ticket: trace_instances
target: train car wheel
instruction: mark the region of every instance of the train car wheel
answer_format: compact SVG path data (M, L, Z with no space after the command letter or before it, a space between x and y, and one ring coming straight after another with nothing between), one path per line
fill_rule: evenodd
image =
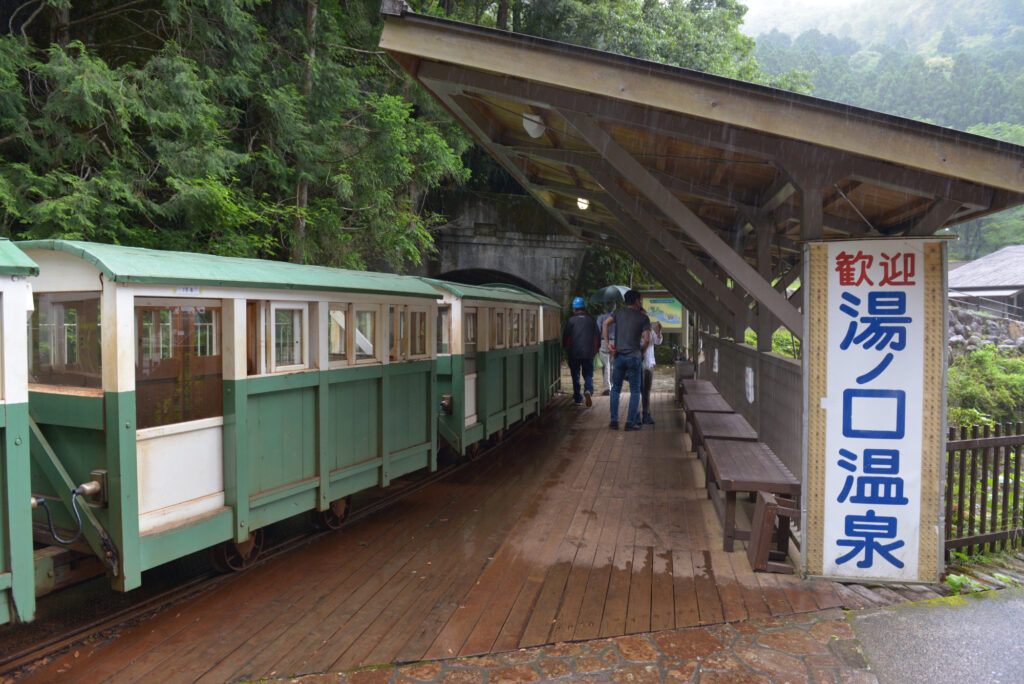
M260 529L250 533L249 537L245 542L237 543L231 541L223 542L214 548L213 558L215 566L223 572L240 571L250 567L258 558L263 549L264 536L263 530Z
M325 527L332 530L340 529L347 518L351 509L351 496L336 500L331 503L329 508L324 511L319 512L319 522Z

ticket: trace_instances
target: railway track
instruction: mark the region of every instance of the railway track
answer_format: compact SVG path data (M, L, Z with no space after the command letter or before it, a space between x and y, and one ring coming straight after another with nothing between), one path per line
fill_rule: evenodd
M71 627L33 637L17 638L19 630L32 630L36 624L0 626L0 643L19 643L6 653L0 645L0 675L15 680L36 664L47 661L52 656L125 625L161 611L179 602L209 591L233 579L237 573L214 570L212 562L186 581L95 617L79 621ZM240 572L257 567L326 536L335 534L401 501L405 498L455 473L497 450L508 435L536 419L531 417L504 432L498 440L473 452L471 457L455 460L434 472L406 477L406 482L368 494L362 494L359 502L344 519L328 528L308 528L301 533L285 536L263 549L255 560ZM60 601L61 591L49 597L51 601ZM107 595L114 591L106 587Z

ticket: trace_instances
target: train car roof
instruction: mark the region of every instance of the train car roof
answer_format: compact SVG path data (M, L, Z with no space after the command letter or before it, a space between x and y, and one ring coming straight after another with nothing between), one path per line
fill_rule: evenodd
M0 238L0 274L13 275L38 275L39 271L38 265L12 242L7 238Z
M265 260L170 251L66 240L35 240L16 243L22 249L43 249L69 253L96 266L110 280L123 283L162 284L193 284L230 287L258 287L293 290L317 290L395 294L409 296L436 298L436 291L415 277L323 267Z
M502 302L531 303L558 306L552 300L524 289L509 285L502 284L472 285L439 280L430 278L422 277L422 281L433 285L464 299L470 299Z
M520 286L506 283L485 284L484 287L489 287L502 288L517 291L531 298L535 301L545 306L560 308L560 305L554 300L544 295L532 291Z

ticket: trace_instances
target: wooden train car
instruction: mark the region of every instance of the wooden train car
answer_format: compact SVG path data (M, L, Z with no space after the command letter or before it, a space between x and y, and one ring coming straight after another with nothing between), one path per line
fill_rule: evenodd
M439 330L451 332L438 341L438 386L443 398L439 425L440 437L461 455L525 417L538 413L551 397L551 362L546 355L552 354L550 338L557 338L561 331L551 330L553 321L558 321L558 305L551 299L520 289L502 285L478 286L426 280L443 291L439 304ZM557 345L555 370L557 378Z
M436 288L415 278L268 262L63 241L21 242L22 249L41 266L34 285L36 308L29 327L29 399L31 415L40 430L33 444L32 492L55 499L66 486L61 469L75 482L103 481L103 493L92 507L101 530L85 536L94 553L106 559L117 589L139 587L143 570L221 542L234 541L227 562L243 564L259 549L258 529L308 509L341 516L346 496L417 469L436 466L435 352ZM66 507L53 512L62 528L74 528Z
M8 403L4 454L0 586L7 619L31 619L32 580L13 579L32 572L31 545L61 543L99 558L115 589L126 591L141 585L143 571L205 548L218 548L227 567L242 568L258 556L264 526L314 510L331 526L344 516L350 495L420 469L436 469L439 431L461 452L542 408L558 378L558 308L550 299L506 286L470 287L411 277L50 239L16 243L7 272L0 249L4 335L4 400ZM458 395L459 420L441 407ZM467 349L475 372L466 380ZM30 288L19 279L36 273ZM20 414L23 428L11 429Z
M38 274L38 267L7 239L0 239L0 402L4 406L0 416L0 624L12 621L26 621L32 619L35 606L32 530L30 497L29 414L26 369L23 361L26 357L26 336L25 319L32 306L29 277Z

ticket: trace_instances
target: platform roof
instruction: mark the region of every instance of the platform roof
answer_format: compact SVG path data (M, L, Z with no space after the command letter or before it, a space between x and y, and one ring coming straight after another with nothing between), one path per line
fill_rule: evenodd
M386 24L379 44L425 88L574 236L629 250L684 303L721 324L747 326L761 311L800 334L800 313L782 292L798 275L803 241L813 239L931 235L941 228L1024 203L1024 148L967 133L772 88L558 42L411 13L400 0L384 0Z

